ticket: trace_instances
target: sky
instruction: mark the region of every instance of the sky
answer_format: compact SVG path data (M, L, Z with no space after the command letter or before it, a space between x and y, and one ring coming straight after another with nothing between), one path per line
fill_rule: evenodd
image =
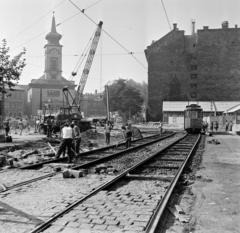
M59 43L63 45L62 52L62 76L68 80L77 64L95 30L99 22L103 21L103 28L107 33L102 32L101 36L86 84L84 93L90 93L102 91L105 84L110 82L119 78L132 79L137 82L147 82L148 78L147 68L148 66L144 51L151 44L153 40L158 40L165 35L173 28L172 24L177 23L178 30L184 30L186 35L191 34L191 21L195 20L196 29L201 29L205 26L209 26L210 29L217 28L221 28L222 21L229 21L229 28L233 28L237 23L240 28L240 19L239 15L240 7L240 0L234 0L116 0L70 0L78 7L77 9L69 0L0 0L0 40L6 39L7 43L10 48L10 55L13 56L21 52L24 46L27 51L24 57L27 64L20 78L19 84L26 84L30 83L32 79L37 79L43 75L44 71L44 46L47 42L45 39L46 34L50 31L52 19L53 11L55 16L56 24L60 24L57 28L57 32L63 36ZM84 61L73 81L78 86L85 63ZM82 13L78 8L83 9L85 14ZM163 4L166 11L164 11Z

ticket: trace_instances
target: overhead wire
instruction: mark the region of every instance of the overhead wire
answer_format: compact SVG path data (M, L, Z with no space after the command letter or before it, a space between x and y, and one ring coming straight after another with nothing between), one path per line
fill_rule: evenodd
M128 53L111 53L107 54L109 53L103 54L105 53L98 53L100 54L95 54L95 56L113 56L117 55L115 56L121 55L125 56L126 55L131 55ZM73 57L75 56L76 57L84 55L82 54L62 54L62 57ZM27 57L38 57L36 58L41 57L46 57L43 55L38 55L34 56L33 55L29 56L24 56ZM143 54L145 53L139 52L133 52L133 54Z
M27 41L21 44L10 50L11 51L16 49L29 42L35 39L45 33L49 31L51 29L48 29L34 37ZM81 12L78 13L72 16L57 24L56 23L56 27L57 27L69 20L74 17L80 14ZM90 6L85 9L88 9L94 5L101 1L101 0L95 3ZM55 8L60 5L58 4Z
M42 19L51 12L53 11L51 10L53 10L63 3L65 0L64 0L58 4L49 11L44 15L37 20L29 26L19 33L12 38L8 40L10 42L11 41L20 35L34 25Z
M133 52L131 52L127 49L114 38L107 32L105 31L107 30L102 29L103 32L107 35L121 47L130 54L131 54L134 59L143 67L147 70L147 68L131 53ZM69 1L82 13L92 22L96 25L99 25L96 22L87 15L84 13L84 9L81 9L75 4L70 0Z

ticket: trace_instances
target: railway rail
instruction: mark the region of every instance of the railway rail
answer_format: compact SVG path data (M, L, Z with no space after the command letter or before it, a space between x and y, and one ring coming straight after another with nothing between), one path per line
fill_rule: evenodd
M86 232L86 228L90 232L125 232L129 231L134 232L138 232L155 233L163 212L174 188L187 162L198 142L201 135L185 135L169 145L146 158L122 172L112 179L105 183L52 217L45 222L36 227L31 233L43 232L46 233L54 232L57 230L60 232Z
M70 168L73 170L77 170L83 168L89 168L113 159L114 157L118 157L125 154L126 152L130 152L143 147L163 140L171 137L176 133L170 132L172 133L167 133L162 137L155 135L140 139L134 139L132 147L126 150L124 147L124 143L117 145L113 145L97 149L82 153L81 155L77 160L77 165ZM52 163L61 162L67 159L65 158L61 158L59 159L55 159L27 166L22 167L16 171L11 170L6 174L3 174L0 179L3 183L0 187L5 187L0 189L0 193L3 192L20 187L24 185L30 184L37 181L51 177L61 173L63 171L57 172L52 172L52 170L46 174L42 175L42 172L38 170L30 171L24 171L27 169L33 169L38 168L43 165ZM23 182L16 183L17 177L22 175ZM32 175L31 179L27 178ZM5 181L4 179L4 175L5 175Z

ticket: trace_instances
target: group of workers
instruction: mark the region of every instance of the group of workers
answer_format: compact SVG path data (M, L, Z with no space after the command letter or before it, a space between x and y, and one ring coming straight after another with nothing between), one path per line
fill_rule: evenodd
M69 120L66 120L66 122L63 126L61 130L61 134L62 138L58 151L56 153L55 158L59 158L61 155L65 156L66 150L67 148L68 160L69 163L73 162L74 155L78 155L79 154L81 139L81 133L76 121L73 121L71 124ZM130 123L129 122L126 126L122 126L122 130L126 148L130 148L131 146L131 140L133 136L134 131L133 131ZM107 121L104 127L106 144L109 145L110 143L110 133L112 129L112 125L111 125L110 121Z
M5 131L5 136L8 137L11 131L10 130L10 129L14 129L15 132L13 133L17 134L17 129L19 129L19 135L21 136L24 128L25 130L26 128L26 133L30 134L30 124L27 118L24 123L22 119L21 120L20 118L18 122L11 123L9 118L8 120L7 118L6 118L3 123L3 127Z
M122 126L121 128L122 130L123 136L125 143L126 148L130 148L131 146L131 141L134 136L134 132L131 126L131 123L127 123L126 126ZM110 122L111 121L107 121L104 127L105 132L105 136L106 144L109 145L110 143L110 133L113 127Z
M219 125L218 121L212 121L210 124L210 131L218 131L219 127ZM225 126L225 130L226 132L231 131L232 131L233 123L232 121L228 122L226 119ZM204 121L203 122L203 130L205 133L208 129L208 123Z
M55 156L55 158L59 158L63 152L63 156L65 156L66 150L67 149L68 158L68 162L70 163L73 162L74 154L77 155L79 154L81 139L81 133L76 121L73 121L72 123L67 119L61 130L62 140L60 144L59 148Z

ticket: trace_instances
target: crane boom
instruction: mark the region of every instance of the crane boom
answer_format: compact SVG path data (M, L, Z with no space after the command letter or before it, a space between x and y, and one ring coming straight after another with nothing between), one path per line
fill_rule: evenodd
M86 63L79 83L75 97L73 101L73 105L76 104L74 105L80 106L81 99L83 92L90 70L94 57L97 47L100 38L103 21L100 21L97 28L92 41L91 48L90 48Z

